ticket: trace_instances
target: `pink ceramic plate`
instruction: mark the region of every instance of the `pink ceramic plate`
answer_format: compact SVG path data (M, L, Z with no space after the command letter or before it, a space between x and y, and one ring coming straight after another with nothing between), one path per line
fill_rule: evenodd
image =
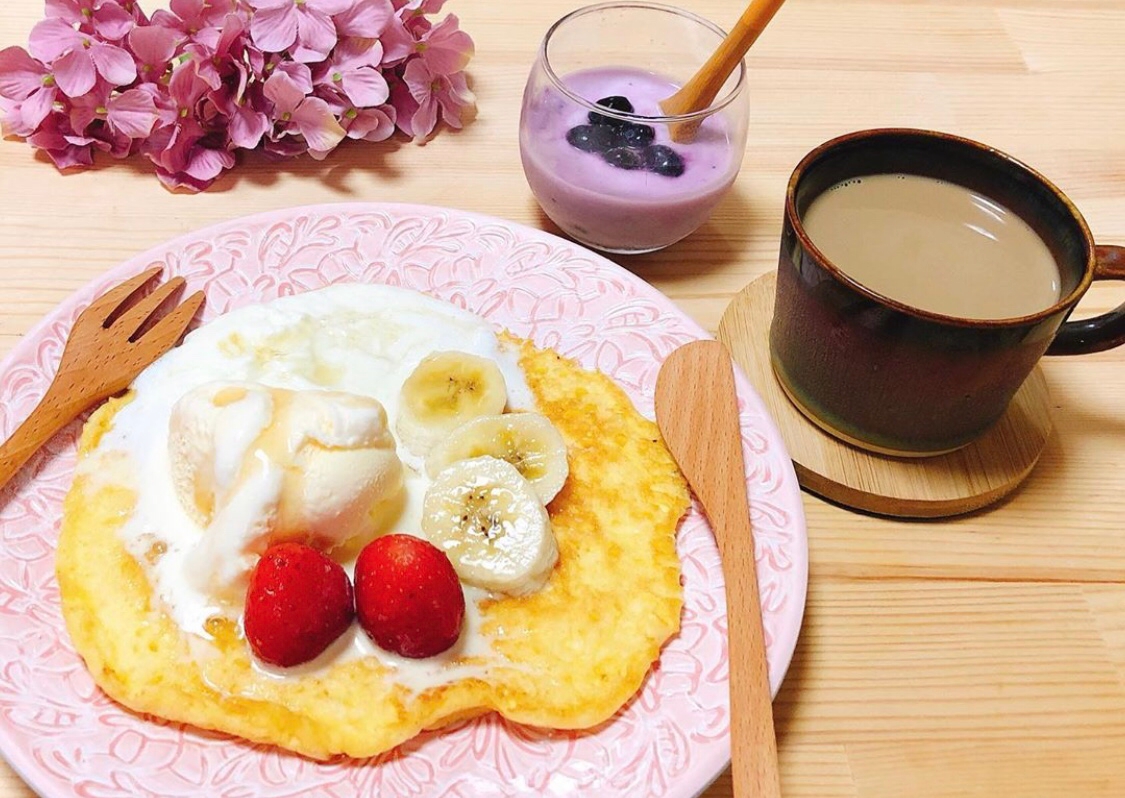
M80 424L75 422L32 461L20 479L0 494L0 750L28 783L44 797L135 798L142 795L224 798L287 798L291 796L449 796L459 798L542 795L620 798L697 796L729 762L725 613L719 555L698 509L684 519L679 533L686 601L681 632L669 643L638 696L610 722L589 733L557 733L519 727L492 715L423 735L373 761L321 764L266 747L132 715L98 691L73 650L61 619L53 561L62 501L71 481ZM572 243L501 220L455 211L406 205L348 204L286 210L225 223L160 246L113 270L66 301L18 344L0 369L0 436L7 437L43 394L75 316L101 290L153 264L207 292L205 321L234 308L343 281L379 282L416 288L484 315L497 324L612 376L650 418L657 371L664 357L677 346L707 334L658 292L620 267ZM798 484L780 437L757 395L739 378L748 487L755 527L771 681L776 692L793 653L803 614L807 575L807 540Z

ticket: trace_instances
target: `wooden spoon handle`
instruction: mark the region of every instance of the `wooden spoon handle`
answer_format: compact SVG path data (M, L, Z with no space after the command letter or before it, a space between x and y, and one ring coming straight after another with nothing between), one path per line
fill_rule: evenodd
M782 5L785 0L752 0L730 32L706 62L681 89L660 103L662 111L669 115L679 115L701 110L709 107L730 75ZM679 123L670 127L673 140L680 142L691 141L699 124Z
M763 626L762 622L732 361L718 341L697 341L685 345L671 354L661 368L656 391L656 415L664 438L703 506L720 549L727 603L733 787L736 798L779 798L781 792Z
M781 794L764 633L759 605L760 600L747 495L732 363L717 341L703 345L722 354L706 364L710 367L698 375L700 385L707 386L715 404L725 403L730 406L717 415L735 419L733 430L719 425L699 430L700 435L734 437L727 454L728 462L723 470L726 484L708 496L702 496L720 548L728 607L729 669L732 714L731 718L732 776L735 798L779 798Z
M49 387L43 398L28 417L0 447L0 489L14 477L33 454L37 451L70 421L90 404L85 395L63 385L56 379Z

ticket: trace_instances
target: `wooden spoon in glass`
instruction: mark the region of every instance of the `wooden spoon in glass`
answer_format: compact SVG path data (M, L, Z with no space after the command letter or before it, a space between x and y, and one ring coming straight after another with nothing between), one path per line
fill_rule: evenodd
M785 0L752 0L730 32L712 55L689 81L678 91L660 103L661 111L670 116L688 114L708 108L730 75L738 66L748 50L771 20ZM670 124L670 135L676 143L685 143L692 141L702 119Z

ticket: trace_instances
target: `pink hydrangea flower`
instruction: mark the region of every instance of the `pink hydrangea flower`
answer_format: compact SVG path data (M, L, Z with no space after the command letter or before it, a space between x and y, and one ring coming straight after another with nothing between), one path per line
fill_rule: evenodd
M72 130L83 132L95 121L104 121L112 135L130 140L148 137L159 118L153 96L147 91L137 88L114 94L104 82L93 91L81 97L71 100L69 114Z
M227 16L235 11L235 0L170 0L168 10L158 9L152 16L152 24L180 33L183 38L211 47L215 46Z
M209 85L199 76L196 64L190 60L183 63L173 71L168 88L172 106L171 121L157 128L145 143L144 151L157 168L157 174L164 184L171 188L185 187L196 190L204 189L224 170L232 167L235 161L234 154L227 149L225 136L211 133L203 125L203 121L213 121L217 110L213 106L206 108Z
M129 32L127 42L133 53L139 79L143 82L157 82L162 80L166 75L176 54L181 37L177 31L158 25L136 27Z
M372 107L382 105L389 98L389 88L386 80L378 68L382 59L382 48L378 41L371 45L365 40L352 39L340 43L335 49L331 58L318 68L316 84L339 90L350 102L353 107Z
M323 159L345 138L379 142L399 130L423 142L441 120L460 128L473 101L464 72L474 46L452 14L436 24L428 18L442 9L446 0L173 0L149 19L135 0L46 0L47 18L34 27L27 47L0 50L0 128L45 151L61 170L91 164L94 149L120 159L136 152L151 160L160 179L168 188L204 189L235 163L237 150L256 149L274 158L307 153Z
M354 0L246 0L255 11L251 23L251 36L256 46L267 52L279 52L288 51L295 60L303 62L322 61L336 44L339 35L331 16L346 13L352 6Z
M437 74L432 71L424 59L411 60L405 67L403 78L411 95L418 105L410 121L411 131L415 141L424 140L436 126L440 109L442 117L450 126L458 129L462 126L461 111L472 106L475 101L474 95L468 88L465 73L456 73L449 75Z
M474 53L474 45L471 38L459 29L459 21L455 15L450 14L438 24L421 35L416 42L414 50L422 57L431 73L439 75L449 75L462 70L466 67Z
M249 79L254 59L241 57L246 51L246 43L247 24L240 18L233 14L226 17L212 44L208 45L197 42L188 43L183 49L184 54L191 54L195 59L199 76L214 89L220 89L226 79L233 79L236 86L236 93L242 94Z
M313 158L321 160L343 140L345 132L323 99L307 94L302 83L283 71L277 70L264 83L264 94L274 105L273 117L276 121L281 135L299 134L303 137Z
M395 132L395 109L391 106L382 106L378 108L364 108L346 107L339 110L333 109L339 116L343 128L348 138L365 140L374 142L386 140Z
M98 74L114 86L127 85L136 79L136 69L132 56L123 48L98 40L90 35L76 30L59 18L48 18L36 24L29 37L29 48L32 55L41 61L52 65L55 79L61 91L69 97L75 97L92 89Z
M26 137L30 136L51 112L59 93L54 76L46 66L19 47L10 47L0 51L0 96L9 101L5 120L4 133Z
M123 39L134 26L136 21L133 15L114 0L45 0L47 16L57 18L71 26L77 25L81 31L95 34L105 40L116 41Z
M374 39L381 35L393 17L395 12L390 0L356 0L351 8L333 17L338 36L342 39L348 37Z
M92 165L94 137L78 135L70 129L65 117L61 115L51 115L45 119L43 124L32 134L28 137L28 141L36 148L44 151L57 167L61 170Z
M388 66L395 66L404 62L409 58L417 53L417 41L414 36L406 27L405 23L399 14L395 14L388 22L383 32L380 36L380 41L384 52L383 63Z

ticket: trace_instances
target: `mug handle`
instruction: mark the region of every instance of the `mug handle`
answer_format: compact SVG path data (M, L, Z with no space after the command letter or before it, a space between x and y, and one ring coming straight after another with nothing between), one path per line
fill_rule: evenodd
M1125 303L1114 310L1092 318L1063 323L1045 354L1052 355L1062 355L1094 353L1125 344ZM1105 245L1095 247L1095 264L1094 280L1112 279L1125 281L1125 247Z

